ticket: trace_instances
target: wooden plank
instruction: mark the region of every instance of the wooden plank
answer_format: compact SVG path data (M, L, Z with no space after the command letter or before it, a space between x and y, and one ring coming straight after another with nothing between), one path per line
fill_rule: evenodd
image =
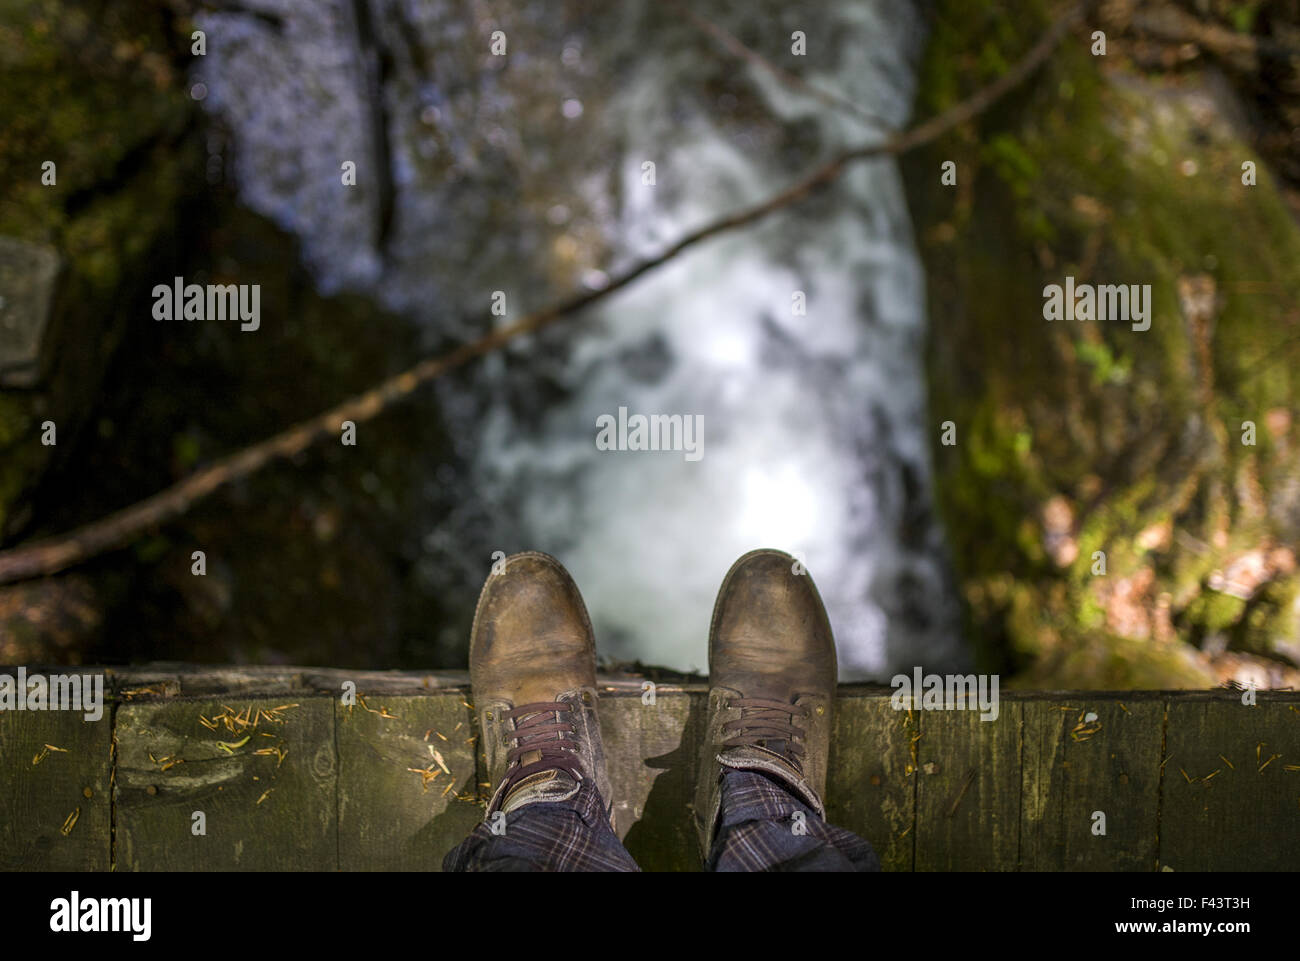
M1258 693L1256 706L1243 705L1240 693L1171 697L1166 725L1166 747L1159 840L1159 864L1177 871L1239 871L1294 870L1300 853L1300 770L1288 770L1288 766L1300 768L1300 710L1296 697Z
M1159 698L1120 700L1113 696L1084 695L1064 700L1028 700L1023 702L1022 805L1020 821L1020 866L1023 871L1150 871L1155 869L1160 755L1165 703Z
M693 819L693 806L700 738L706 725L707 693L657 693L653 704L645 703L639 694L601 695L598 707L615 812L615 828L635 862L645 871L700 870L702 865Z
M338 735L339 867L344 870L440 871L443 858L482 819L483 809L478 802L475 729L472 716L461 693L419 696L367 695L363 705L346 706L334 699Z
M468 671L410 672L268 665L225 665L217 666L162 662L146 665L107 669L115 691L129 701L134 690L139 695L200 697L304 694L317 693L339 695L347 682L365 693L424 694L453 689L469 689Z
M884 870L906 871L912 869L915 825L915 777L907 770L911 762L911 739L916 729L916 716L892 709L888 695L862 694L837 697L825 801L828 822L856 833L872 844Z
M467 739L474 723L463 690L440 688L434 675L380 672L359 681L371 710L343 708L336 695L345 672L316 668L218 669L157 665L115 674L116 722L85 723L78 712L0 712L0 868L77 870L132 869L289 869L432 870L481 817L482 762ZM880 688L841 687L826 797L829 820L870 840L888 869L1146 870L1161 864L1176 870L1291 869L1300 832L1300 696L1262 693L1253 708L1229 692L1019 694L1003 698L998 721L981 722L976 711L894 712ZM702 686L659 685L654 705L642 702L638 679L602 678L601 713L619 834L636 860L647 870L697 870L700 866L691 811L706 700ZM218 720L214 731L199 722L229 712L246 720L286 703L298 703L276 723L261 719L248 743ZM433 742L452 774L425 778L407 768L429 770ZM207 815L207 836L190 833L194 809ZM1106 836L1092 834L1094 810L1106 814ZM116 851L112 851L113 779L116 783ZM60 830L79 806L81 811L66 838ZM259 743L288 753L255 754ZM117 770L109 756L116 739Z
M105 702L101 719L87 722L82 711L0 711L0 869L18 871L107 871L110 866L112 705Z
M1020 810L1020 746L1021 702L1003 698L997 720L982 721L978 709L917 711L921 736L917 744L917 813L915 871L1001 871L1017 869Z
M117 711L116 832L118 870L332 870L337 866L336 769L333 698L311 697L288 701L278 698L167 699L124 704ZM192 831L194 811L206 817L206 835L196 836ZM250 726L211 719L233 716L258 725ZM277 720L267 721L261 711L272 711ZM279 749L284 755L254 753Z

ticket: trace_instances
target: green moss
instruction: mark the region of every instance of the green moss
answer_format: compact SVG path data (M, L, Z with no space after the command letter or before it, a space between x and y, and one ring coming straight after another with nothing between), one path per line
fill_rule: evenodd
M1261 590L1260 594L1249 602L1240 630L1235 640L1238 647L1266 654L1269 647L1251 647L1261 641L1274 637L1293 639L1300 636L1300 604L1296 604L1300 596L1300 577L1294 576L1274 581Z
M1195 625L1210 633L1219 633L1227 630L1239 620L1246 607L1246 602L1241 598L1212 591L1206 591L1196 598L1189 606L1186 612L1187 623Z
M1240 498L1242 491L1294 475L1300 464L1264 434L1265 415L1274 407L1296 412L1296 364L1279 355L1300 290L1300 229L1266 168L1259 167L1256 187L1241 184L1241 161L1258 159L1225 122L1208 123L1188 106L1193 77L1170 81L1143 75L1116 56L1094 59L1082 40L1066 42L1036 77L972 123L902 161L930 286L930 403L934 419L956 421L958 447L934 447L938 493L975 639L997 638L1003 653L984 651L995 662L1010 655L1030 675L1087 684L1091 677L1175 685L1205 672L1189 642L1230 627L1234 645L1262 651L1286 635L1281 603L1253 605L1205 590L1208 574L1236 553L1286 536ZM921 70L916 113L931 117L992 79L1040 36L1046 20L1043 4L1018 5L1013 17L995 4L939 2L932 42ZM1156 573L1146 604L1167 593L1181 641L1167 648L1111 634L1090 566L1098 550L1107 554L1108 577L1127 577L1148 566ZM1151 285L1151 329L1136 332L1124 322L1045 321L1042 287L1070 276L1078 282ZM1040 518L1048 500L1062 495L1075 511L1077 560L1060 571L1046 557ZM1217 299L1211 323L1188 316L1180 300L1180 284L1201 274L1212 279ZM1144 548L1137 536L1155 525L1173 528L1172 542ZM957 162L958 188L939 185L940 163ZM1258 424L1255 448L1239 443L1243 420Z
M1071 647L1058 662L1041 664L1021 678L1012 679L1008 688L1089 689L1097 690L1206 688L1214 685L1214 678L1184 645L1151 644L1097 631Z

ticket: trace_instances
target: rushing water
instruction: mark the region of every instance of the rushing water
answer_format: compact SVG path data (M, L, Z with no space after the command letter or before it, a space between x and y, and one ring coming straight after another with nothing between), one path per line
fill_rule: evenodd
M438 388L440 409L458 447L445 472L429 479L422 573L427 590L463 593L489 569L491 551L538 548L561 556L583 589L605 657L702 670L713 595L733 558L758 545L797 551L817 581L837 633L843 678L879 677L918 663L937 669L966 660L942 540L931 506L923 364L923 282L896 167L884 160L851 167L833 189L751 227L705 243L553 331L511 346ZM836 150L879 136L879 129L737 60L662 3L468 4L430 0L250 0L237 12L203 14L209 47L193 78L205 84L242 201L293 231L322 290L360 289L422 327L430 350L483 332L494 290L504 292L508 320L613 273L727 211L761 200ZM696 4L693 8L778 62L899 128L907 119L923 30L911 4L876 0L827 4ZM703 455L597 450L596 419L622 407L633 413L703 415ZM793 32L807 35L807 56L791 56ZM355 162L357 186L342 186L341 165ZM506 56L490 52L496 30L504 34Z

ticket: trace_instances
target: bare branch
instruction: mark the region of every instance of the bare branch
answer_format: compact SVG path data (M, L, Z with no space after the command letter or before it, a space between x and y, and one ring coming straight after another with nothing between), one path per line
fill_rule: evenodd
M1135 11L1130 22L1134 29L1162 41L1174 43L1191 43L1224 61L1252 63L1260 57L1282 60L1300 60L1300 47L1272 38L1239 33L1213 22L1201 19L1176 7L1169 6L1150 11L1143 10Z

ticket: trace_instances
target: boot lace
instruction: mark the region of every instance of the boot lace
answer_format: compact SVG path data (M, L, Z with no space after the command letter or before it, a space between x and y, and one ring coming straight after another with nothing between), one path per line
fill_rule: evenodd
M801 760L806 751L801 743L806 731L794 723L796 719L808 716L808 708L774 699L740 697L729 700L725 706L741 710L741 717L723 725L722 734L732 736L721 743L723 749L746 746L758 746L784 754L801 769ZM769 740L785 742L783 750L767 745Z
M572 716L565 720L561 715L574 713L578 709L573 703L557 702L537 702L518 706L504 713L504 717L516 721L515 731L506 734L507 738L515 741L516 746L508 750L506 758L510 768L506 776L505 795L516 784L529 776L548 770L563 770L576 780L582 779L577 750L577 734ZM538 758L527 763L521 763L523 756L530 753L539 754Z

